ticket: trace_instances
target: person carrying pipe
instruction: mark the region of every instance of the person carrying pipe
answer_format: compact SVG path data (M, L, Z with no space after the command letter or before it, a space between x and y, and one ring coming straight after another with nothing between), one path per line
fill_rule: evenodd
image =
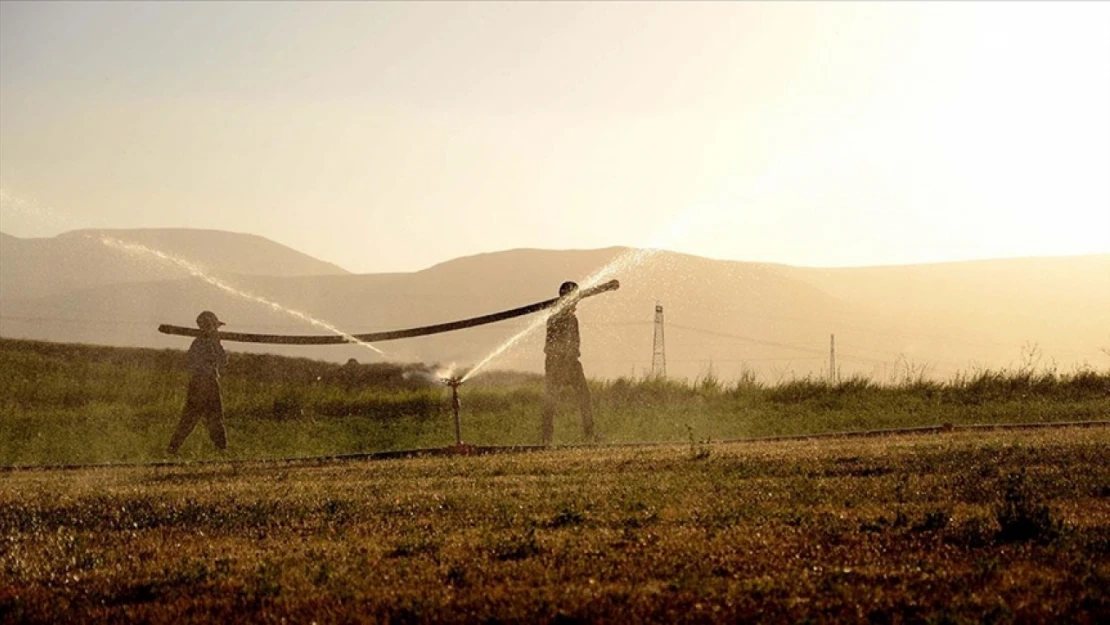
M560 396L563 391L571 391L581 414L584 438L589 442L596 442L590 393L580 358L580 337L578 320L575 316L577 299L573 299L547 319L545 351L545 393L542 418L542 445L551 445L554 431L554 417L557 410ZM559 286L559 298L574 297L578 295L578 284L568 281Z
M202 311L195 320L202 333L193 340L188 352L189 365L191 376L187 391L185 404L176 430L169 443L168 453L174 455L201 419L205 420L210 438L218 450L225 451L227 447L226 433L223 421L223 411L219 379L221 369L227 366L227 355L220 342L218 328L225 325L212 311Z

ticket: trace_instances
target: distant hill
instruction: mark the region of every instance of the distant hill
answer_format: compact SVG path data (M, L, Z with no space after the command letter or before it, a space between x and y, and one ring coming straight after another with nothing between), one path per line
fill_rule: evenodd
M134 229L130 230L82 230L65 233L52 238L23 239L4 234L0 238L0 299L26 299L110 284L181 278L189 275L187 270L173 263L143 252L129 252L104 244L105 240L140 245L185 259L216 275L240 274L286 276L323 275L341 275L349 273L335 265L321 261L259 236L218 231L189 229Z
M291 258L308 259L265 275L236 251L216 253L205 247L207 266L233 287L316 317L352 334L410 327L486 314L553 297L563 279L581 280L616 262L606 276L620 279L623 288L580 304L584 364L590 377L641 376L651 367L654 306L664 305L667 370L673 376L695 378L710 373L729 379L749 370L772 380L795 375L823 375L828 369L830 333L836 335L837 366L843 375L860 373L883 379L921 371L942 377L978 366L1007 367L1031 357L1066 368L1086 362L1103 368L1110 359L1102 350L1110 345L1110 255L850 269L819 269L713 260L685 254L617 248L561 251L518 249L460 258L413 273L353 275L290 250ZM200 309L215 309L234 331L310 334L328 333L262 302L240 297L150 261L141 262L90 238L76 237L95 248L108 277L97 275L95 264L82 268L94 274L81 280L64 279L66 259L42 255L46 266L36 269L48 282L36 294L11 297L8 285L0 294L0 336L132 346L185 347L187 339L157 334L160 322L191 326ZM360 346L298 347L227 344L231 350L258 351L336 360L393 360L471 366L536 319L538 315L459 332L379 344L384 357ZM491 364L493 368L539 371L542 367L542 330L526 336ZM256 241L265 250L277 244L230 234L227 243ZM315 268L332 268L330 275L290 275Z

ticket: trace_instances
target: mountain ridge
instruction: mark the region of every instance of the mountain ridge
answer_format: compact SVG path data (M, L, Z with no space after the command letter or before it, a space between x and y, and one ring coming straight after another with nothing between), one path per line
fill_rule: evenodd
M841 375L895 376L900 368L932 366L940 376L979 366L1006 367L1022 356L1026 343L1042 346L1044 358L1063 364L1097 360L1110 341L1110 327L1097 311L1110 308L1110 254L1021 259L983 259L924 265L897 265L862 268L808 268L772 263L718 260L685 253L613 246L586 250L510 249L459 257L413 272L307 275L251 275L213 266L210 270L228 285L322 320L346 332L359 333L427 325L495 312L554 297L563 279L581 280L612 263L634 258L605 276L621 280L621 290L583 302L578 311L583 330L583 362L590 377L640 375L651 367L654 305L665 305L668 372L683 378L713 373L728 379L752 370L766 378L827 373L829 334L835 334ZM327 331L263 303L234 295L184 271L106 275L97 280L49 284L53 289L19 289L7 283L0 291L0 336L149 347L183 347L181 338L157 334L157 324L189 325L201 309L215 309L234 331L316 335ZM334 360L352 358L473 364L539 317L528 317L450 334L383 343L384 357L358 346L293 348L229 343L230 350L261 351ZM542 369L542 332L532 332L491 366L533 371ZM122 257L127 255L78 233L73 239ZM20 239L3 235L4 258L12 258L11 243ZM103 269L135 269L132 264L105 264ZM48 276L64 273L65 264L43 272Z
M83 287L117 283L178 278L190 275L189 268L172 260L143 253L142 246L183 259L205 271L218 275L241 274L260 275L270 273L277 275L344 275L350 273L334 264L324 262L258 235L199 229L166 228L162 229L89 229L70 231L52 237L21 238L6 234L0 240L0 298L26 298L65 292Z

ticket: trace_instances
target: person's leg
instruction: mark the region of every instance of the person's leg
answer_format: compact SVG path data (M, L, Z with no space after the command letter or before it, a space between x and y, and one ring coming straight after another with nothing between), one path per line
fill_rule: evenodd
M226 431L223 422L221 412L211 411L205 415L208 430L210 438L218 450L225 451L227 447Z
M182 414L177 427L168 445L168 452L172 455L176 454L183 443L195 427L201 416L196 411L185 409Z
M168 451L171 455L176 454L183 443L199 421L200 417L198 413L190 411L183 411L177 427L168 445Z
M584 437L587 442L596 442L591 397L587 381L582 366L580 362L576 362L577 367L575 372L574 387L576 398L581 416Z
M554 417L557 410L557 383L553 378L553 373L549 371L545 379L545 388L542 413L541 440L543 446L551 445L553 439Z
M212 378L205 385L205 408L204 413L209 436L216 448L222 451L227 449L226 431L223 422L223 414L222 401L219 380Z
M167 450L171 455L176 454L180 447L192 431L201 417L200 406L200 395L201 391L197 378L190 379L186 395L186 401L176 429L169 442Z

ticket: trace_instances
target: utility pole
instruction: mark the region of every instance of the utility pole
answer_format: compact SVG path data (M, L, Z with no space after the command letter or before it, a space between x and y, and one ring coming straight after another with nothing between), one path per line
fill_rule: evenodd
M830 383L835 383L837 379L835 357L835 335L830 333L830 344L829 367L829 379Z
M664 315L662 305L657 303L655 307L653 348L652 361L652 377L666 377L666 364L664 334Z

